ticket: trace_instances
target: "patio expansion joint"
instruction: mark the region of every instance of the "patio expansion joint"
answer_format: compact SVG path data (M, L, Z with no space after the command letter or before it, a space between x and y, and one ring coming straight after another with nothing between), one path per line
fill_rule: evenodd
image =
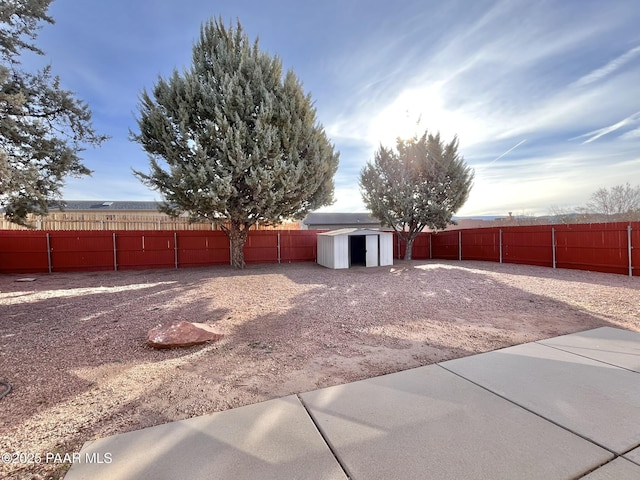
M619 458L621 458L621 456L616 454L616 456L611 459L608 460L584 473L575 479L575 480L579 480L584 478L598 470L613 462L615 460Z
M306 412L314 426L329 450L342 470L348 480L353 479L347 468L338 455L330 441L322 430L317 421L300 395L301 394L296 394L296 396Z
M620 456L624 456L639 448L640 448L640 444L638 444L624 452L620 454ZM640 461L637 461L628 457L624 457L625 459L634 464L640 466Z
M584 358L589 360L594 361L611 366L637 374L640 374L640 372L620 365L607 362L603 360L594 358L589 356L572 351L566 350L554 345L549 345L541 342L545 340L540 340L542 341L538 341L532 342L538 345L550 348L559 351Z
M635 465L636 465L640 466L640 462L637 462L627 457L624 457L626 460L634 464Z
M550 419L531 409L512 400L505 396L498 393L483 385L473 381L458 373L447 368L438 362L436 365L466 381L481 388L486 391L538 417L550 423L603 449L615 456L609 461L613 460L621 455L607 447L589 438L566 427L551 419Z

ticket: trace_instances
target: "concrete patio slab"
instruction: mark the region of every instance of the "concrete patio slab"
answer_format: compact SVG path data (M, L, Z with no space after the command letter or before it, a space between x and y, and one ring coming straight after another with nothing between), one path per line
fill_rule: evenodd
M625 458L639 465L640 465L640 448L637 448L633 450L624 455Z
M209 415L171 423L101 439L85 444L80 453L81 460L88 458L104 460L110 457L111 463L75 463L66 476L65 480L121 480L230 479L312 479L345 480L345 475L296 396L282 398Z
M327 442L331 446L350 477L355 480L436 478L441 479L547 479L577 478L613 458L611 453L437 366L433 365L299 395Z
M614 452L620 454L640 444L640 378L637 373L537 343L531 343L496 351L441 363L443 367L493 392Z
M605 328L519 346L275 400L87 442L65 479L217 479L341 479L361 480L397 478L480 479L584 479L593 480L640 478L640 377L632 362L640 341L639 333Z
M608 327L604 327L596 329L562 336L536 342L549 346L621 367L640 373L640 333Z
M616 458L616 459L582 478L581 480L635 480L640 479L640 466L633 463L621 457Z

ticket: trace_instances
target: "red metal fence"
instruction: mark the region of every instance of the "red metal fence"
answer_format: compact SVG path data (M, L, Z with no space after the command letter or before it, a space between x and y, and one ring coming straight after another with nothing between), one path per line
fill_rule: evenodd
M458 230L423 235L429 235L431 243L431 255L418 254L415 258L478 260L545 266L556 268L569 268L640 276L640 253L635 253L634 247L640 248L640 222L620 223L523 226Z
M0 231L0 273L17 273L195 267L209 265L228 265L230 261L229 239L220 231ZM420 234L413 244L413 259L428 259L475 260L570 268L640 276L640 253L635 253L634 246L640 247L640 222L624 223L526 226L483 228ZM316 260L317 231L292 230L250 231L244 251L246 263L285 263ZM405 245L396 237L394 243L394 258L404 257Z
M230 264L229 238L221 231L60 231L0 231L0 273L22 273L115 270L156 268L176 268ZM316 261L316 231L286 230L250 231L244 251L246 263L272 263L308 261Z

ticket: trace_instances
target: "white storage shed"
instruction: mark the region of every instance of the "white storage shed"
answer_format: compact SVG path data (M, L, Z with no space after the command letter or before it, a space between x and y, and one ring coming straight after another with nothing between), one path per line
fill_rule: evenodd
M342 269L354 266L364 266L369 267L393 265L393 234L388 232L353 228L349 228L320 233L317 237L317 263L323 266L334 269Z

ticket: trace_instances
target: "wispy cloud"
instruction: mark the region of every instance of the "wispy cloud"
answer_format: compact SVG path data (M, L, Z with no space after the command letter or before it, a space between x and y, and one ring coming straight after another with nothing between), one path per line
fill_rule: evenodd
M606 135L614 132L626 126L635 124L640 123L640 111L633 114L614 124L598 129L576 137L570 139L573 140L588 137L582 144L587 144L593 142ZM627 138L632 138L633 134L632 136Z
M636 56L640 55L640 45L627 51L623 54L607 63L606 65L596 69L574 82L573 85L577 87L583 87L595 82L599 81L614 73L632 60Z
M627 140L632 140L639 139L640 141L640 127L629 131L620 136L620 139Z

